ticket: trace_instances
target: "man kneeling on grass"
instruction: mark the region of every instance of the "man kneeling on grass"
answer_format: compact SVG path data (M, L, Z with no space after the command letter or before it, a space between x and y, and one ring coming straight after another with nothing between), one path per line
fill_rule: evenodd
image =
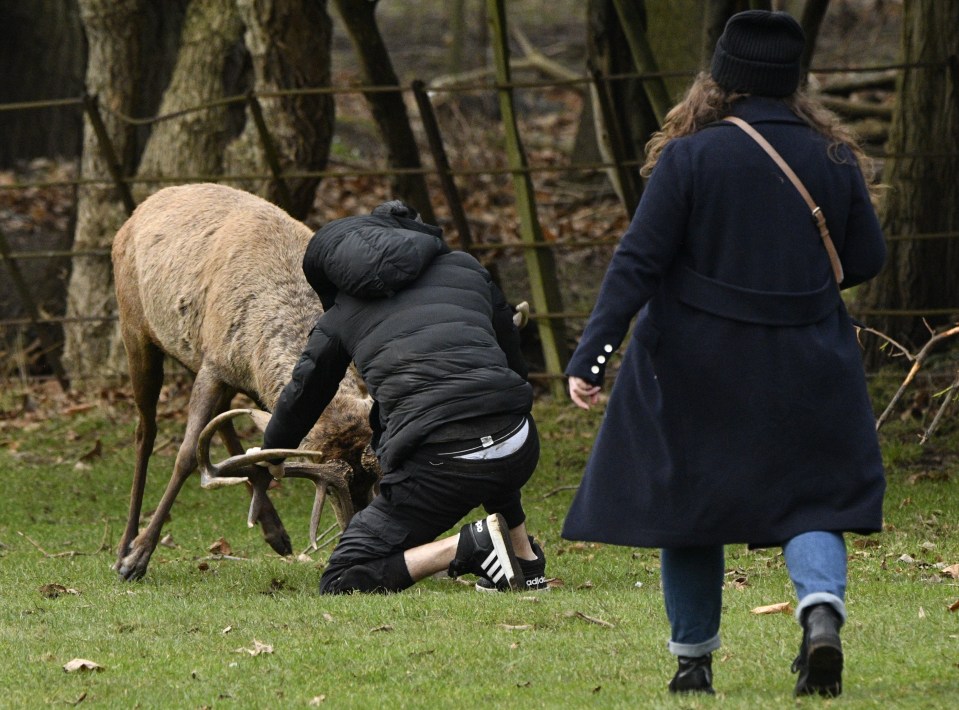
M351 361L355 363L375 402L371 416L374 446L383 474L378 497L353 517L332 554L320 582L320 593L396 592L438 572L479 575L478 590L546 590L545 558L539 545L527 534L520 490L533 473L539 457L539 440L531 412L532 396L513 313L487 271L470 255L449 250L441 238L440 228L422 223L416 211L397 201L381 204L372 214L335 220L318 231L309 244L302 264L306 278L320 297L324 308L264 435L264 448L295 448L331 401ZM435 539L480 504L490 515L463 527L458 535Z

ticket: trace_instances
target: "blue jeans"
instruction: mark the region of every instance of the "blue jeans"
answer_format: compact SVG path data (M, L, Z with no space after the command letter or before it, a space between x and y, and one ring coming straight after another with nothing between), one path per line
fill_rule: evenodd
M667 616L671 625L670 653L683 656L701 656L720 648L719 630L722 606L722 591L724 572L724 549L722 545L698 547L662 549L661 554L662 583ZM802 612L813 604L830 603L844 621L846 617L844 601L846 582L846 551L844 539L840 533L818 531L800 534L782 545L785 561L799 601L795 617L801 620Z

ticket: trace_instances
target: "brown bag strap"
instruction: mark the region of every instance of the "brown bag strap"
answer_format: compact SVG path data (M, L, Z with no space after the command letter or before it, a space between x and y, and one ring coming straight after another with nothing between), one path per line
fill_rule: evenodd
M728 116L723 119L737 126L757 142L785 174L799 192L811 211L813 219L818 228L832 267L833 273L837 283L841 283L844 277L842 266L825 221L825 217L802 182L778 152L770 145L768 141L747 122L735 116Z

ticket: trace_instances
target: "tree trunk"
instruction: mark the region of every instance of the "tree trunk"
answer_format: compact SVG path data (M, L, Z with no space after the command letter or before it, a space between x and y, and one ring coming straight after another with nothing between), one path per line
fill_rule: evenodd
M952 3L906 0L903 12L903 62L907 64L929 62L937 66L903 69L897 82L897 100L890 132L889 157L884 167L883 182L891 188L884 193L883 227L887 237L952 233L952 237L890 242L887 265L878 278L862 287L860 302L868 316L869 310L910 309L919 310L952 309L953 315L929 318L933 326L954 321L959 310L959 242L954 235L959 229L959 162L954 149L954 139L959 133L959 14ZM919 317L878 314L869 317L869 324L895 338L920 346L928 339L928 332ZM873 353L869 358L874 365L883 359ZM951 60L952 66L941 64Z
M587 11L587 55L590 65L603 76L610 76L636 72L627 41L612 0L589 0ZM645 144L652 132L659 127L642 85L638 79L619 79L610 82L609 88L620 126L625 133L627 153L619 158L624 161L639 160L643 154ZM601 157L596 146L596 135L593 124L596 107L590 105L581 115L573 158L582 162L594 162Z
M362 71L364 83L373 86L400 86L388 52L375 20L376 0L335 0L336 6L353 42ZM419 152L402 93L398 92L368 92L366 97L387 148L389 164L394 168L417 169L422 167ZM416 173L402 174L394 176L393 187L395 194L419 211L425 221L436 223L424 175Z
M300 0L237 0L238 9L246 26L245 41L252 59L255 91L260 94L283 90L330 86L332 25L324 0L304 3ZM335 122L335 101L329 93L259 98L264 119L282 171L319 172L326 168ZM226 173L268 172L268 162L263 141L248 111L245 132L229 146L226 157ZM286 179L288 197L275 180L269 180L265 186L237 185L256 192L281 206L289 196L290 204L285 206L295 218L304 219L312 207L320 177Z
M100 112L124 173L132 173L134 129L117 117L114 111L129 114L136 100L140 34L138 30L139 0L79 0L80 13L89 46L86 80L87 92L97 97L102 107L111 109ZM110 248L115 233L127 215L116 186L106 183L81 185L78 192L77 224L74 248L78 250ZM112 318L115 313L111 262L108 256L75 258L68 290L67 316ZM95 374L111 375L103 370L103 364L107 362L116 324L111 320L65 324L64 365L72 380ZM85 179L110 180L108 166L88 117L84 122L81 176Z
M83 93L83 68L86 62L86 49L76 1L54 0L0 0L0 89L0 102L7 103L76 98ZM79 154L82 134L82 110L77 107L58 107L0 112L0 134L5 138L0 144L0 165L10 167L16 161L39 157L75 157Z
M223 73L226 58L241 35L242 25L234 0L193 0L188 7L181 33L181 41L173 74L159 108L160 116L224 99ZM185 176L209 178L223 173L223 156L228 141L227 128L227 107L220 105L188 113L153 125L138 171L139 178L167 178ZM150 181L137 186L136 196L139 201L168 183Z

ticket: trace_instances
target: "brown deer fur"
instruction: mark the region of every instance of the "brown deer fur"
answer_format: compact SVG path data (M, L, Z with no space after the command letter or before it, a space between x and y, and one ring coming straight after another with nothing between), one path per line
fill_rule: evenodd
M228 408L235 393L244 393L269 411L273 408L322 309L318 298L302 275L301 261L312 231L277 207L250 193L214 184L195 184L162 189L143 202L119 230L113 245L113 262L120 323L139 420L136 430L136 460L128 520L119 548L116 569L125 580L143 577L159 539L161 526L185 480L197 467L196 444L199 433L211 418ZM375 475L362 467L361 456L370 439L368 416L371 402L351 367L335 399L303 442L303 448L322 450L331 460L340 459L352 466L351 492L356 510L368 503ZM177 360L195 374L185 432L168 485L148 526L137 534L148 465L157 431L156 407L162 383L164 355ZM282 555L291 552L289 539L272 504L266 504L257 516L267 542ZM230 423L220 431L232 456L244 451Z

